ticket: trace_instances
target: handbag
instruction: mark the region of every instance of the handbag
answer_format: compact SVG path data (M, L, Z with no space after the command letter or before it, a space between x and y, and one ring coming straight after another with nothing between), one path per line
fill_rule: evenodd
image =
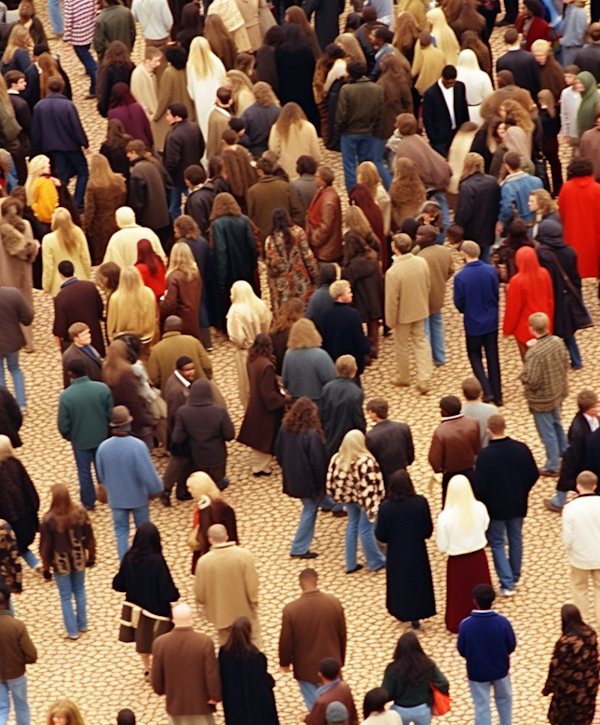
M442 716L448 713L451 709L450 698L449 694L444 694L436 687L434 683L430 681L429 683L432 690L433 696L432 715L437 716Z
M581 294L573 284L563 268L554 252L550 252L554 262L565 284L566 302L572 317L573 322L576 329L582 329L594 327L594 323L590 313L582 299Z

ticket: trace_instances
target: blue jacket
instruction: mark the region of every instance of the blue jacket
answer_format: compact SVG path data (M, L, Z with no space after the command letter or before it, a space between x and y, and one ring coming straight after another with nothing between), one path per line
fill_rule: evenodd
M510 665L510 654L514 651L516 644L516 639L511 625L508 619L494 610L474 610L469 617L460 623L457 646L460 655L466 658L468 679L477 682L489 682L502 679L508 674Z
M295 399L304 396L308 397L317 404L321 398L324 385L336 379L337 375L334 364L329 354L320 348L305 348L303 349L288 349L284 355L282 371L283 382L290 395Z
M134 509L147 505L150 497L162 493L164 489L162 482L153 466L147 446L140 440L131 435L121 435L117 434L106 440L99 446L96 457L96 468L99 480L103 482L106 488L109 506L113 509Z
M542 180L523 171L520 171L513 174L508 175L501 186L501 198L499 220L506 225L513 219L515 209L520 218L527 222L533 221L534 213L529 210L528 203L530 193L534 190L543 188Z
M454 276L454 303L458 310L464 314L464 323L466 334L471 336L484 335L498 330L499 279L496 270L491 266L479 260L469 263L459 272Z
M53 151L65 152L80 151L82 147L88 148L88 140L82 125L75 105L60 93L50 92L45 98L37 103L34 110L32 120L31 143L32 156Z

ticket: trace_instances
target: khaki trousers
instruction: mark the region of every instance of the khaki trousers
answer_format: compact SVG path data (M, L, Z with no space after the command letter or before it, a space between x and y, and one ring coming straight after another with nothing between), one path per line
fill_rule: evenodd
M256 449L251 449L251 453L250 458L252 470L253 473L268 472L271 470L271 465L274 457L269 453L265 453Z
M255 613L250 618L252 633L252 643L261 651L263 651L263 642L261 632L261 628L259 620ZM231 626L217 630L219 642L219 646L224 646L228 639L232 628Z
M590 624L589 591L589 580L591 579L593 587L594 607L596 622L596 629L600 624L600 569L591 570L585 569L580 569L571 565L570 574L571 591L573 602L579 609L584 622Z
M424 319L411 323L397 324L393 329L393 335L398 374L399 384L410 385L410 344L412 346L416 360L417 383L421 385L428 385L431 378L433 369L431 348L425 334Z
M237 348L235 352L235 358L238 377L238 387L240 400L245 411L247 409L249 398L249 382L247 368L248 350Z

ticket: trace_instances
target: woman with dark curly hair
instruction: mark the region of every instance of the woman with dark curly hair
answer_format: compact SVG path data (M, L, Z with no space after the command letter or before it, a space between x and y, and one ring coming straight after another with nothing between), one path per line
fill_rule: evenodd
M275 445L275 454L283 473L283 492L292 498L301 499L303 507L298 526L291 548L291 554L293 558L309 559L316 558L317 553L309 550L313 537L318 505L323 500L328 462L323 433L317 407L308 397L300 397L294 403L284 418Z
M237 438L238 442L251 447L251 465L254 476L270 476L274 445L281 419L281 414L286 403L291 403L291 398L283 388L275 370L272 341L268 334L259 333L248 352L247 368L249 381L249 401L241 428Z
M433 661L424 652L417 636L414 632L408 631L399 638L393 657L393 661L386 667L382 685L394 703L392 707L401 717L403 723L411 723L428 724L431 720L431 710L433 703L433 696L432 685L447 695L449 688L448 681Z
M109 46L104 55L103 60L98 72L97 94L98 98L97 108L99 113L105 118L108 114L110 97L113 86L118 83L122 82L129 86L132 72L135 67L130 58L130 53L126 45L121 40L115 40Z

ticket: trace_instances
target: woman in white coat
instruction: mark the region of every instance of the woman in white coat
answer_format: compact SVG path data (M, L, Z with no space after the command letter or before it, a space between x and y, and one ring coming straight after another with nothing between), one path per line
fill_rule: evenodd
M493 93L493 87L489 75L480 68L477 58L473 50L467 49L461 51L458 58L457 71L457 80L461 81L466 86L466 98L468 106L470 120L480 126L483 122L480 112L480 106L487 97Z
M187 86L189 94L196 107L197 122L205 139L208 138L208 117L213 106L217 89L225 85L226 77L226 70L221 60L213 53L207 40L200 36L194 38L191 43L186 69L187 75Z

